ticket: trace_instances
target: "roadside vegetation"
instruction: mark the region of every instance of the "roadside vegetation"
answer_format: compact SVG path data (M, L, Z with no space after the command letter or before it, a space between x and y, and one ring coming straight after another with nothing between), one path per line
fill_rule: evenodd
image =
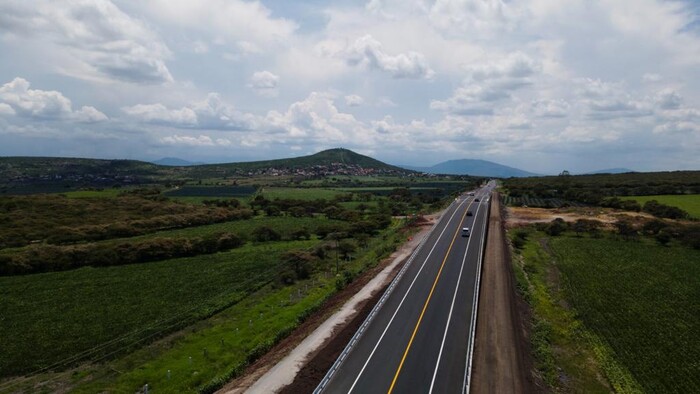
M638 196L631 196L621 197L621 200L629 200L637 202L640 206L644 206L651 201L656 201L660 204L667 206L675 207L685 212L693 219L700 219L700 194L693 194L691 195L660 195Z
M623 197L631 196L688 195L697 195L690 200L695 200L700 193L700 171L676 171L668 172L613 174L583 175L569 175L565 172L558 176L518 178L510 178L503 181L504 191L511 200L506 200L507 205L538 207L548 208L566 206L608 206L615 207ZM683 209L681 206L656 198L659 203ZM647 201L641 201L637 204L641 207Z
M335 187L319 188L326 178L314 176L303 179L266 175L234 179L213 177L144 186L92 188L60 194L9 195L0 197L0 219L7 224L0 231L0 338L5 338L0 363L0 392L26 392L66 390L77 392L135 392L147 385L157 392L212 392L234 377L317 310L329 296L343 289L365 270L378 264L411 234L414 215L442 208L459 192L478 185L478 178L434 179L419 187L412 177L345 176L347 182L328 179ZM115 163L86 161L84 166L105 166L121 177L141 169L132 162ZM203 168L203 174L215 175L217 168ZM170 175L177 175L178 169L166 169ZM65 170L75 163L68 159ZM71 177L82 177L77 170ZM149 171L162 169L146 166Z
M695 336L700 326L700 307L696 300L700 289L700 244L678 234L698 230L691 224L680 224L647 219L634 222L619 222L611 226L592 220L582 219L571 224L560 220L510 229L509 235L515 253L514 263L517 288L533 309L531 343L539 374L552 390L567 392L697 392L700 387L700 370L696 361L700 356L700 344ZM661 232L675 233L676 237L658 237Z

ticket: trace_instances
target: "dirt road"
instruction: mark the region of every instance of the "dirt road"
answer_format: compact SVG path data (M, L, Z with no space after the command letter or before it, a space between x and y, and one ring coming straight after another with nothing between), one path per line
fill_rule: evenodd
M530 393L535 391L530 378L530 372L532 364L529 354L529 350L522 327L517 297L507 245L505 241L503 213L498 194L493 193L485 257L482 272L474 360L473 379L470 393Z

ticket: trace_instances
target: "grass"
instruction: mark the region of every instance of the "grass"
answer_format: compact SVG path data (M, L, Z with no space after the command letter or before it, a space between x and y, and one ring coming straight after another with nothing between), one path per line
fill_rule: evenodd
M651 200L655 200L662 204L676 207L688 212L691 217L696 219L700 219L700 194L694 194L692 195L663 195L641 196L634 196L620 197L624 200L635 200L641 205Z
M12 277L0 277L0 307L3 317L0 321L0 334L4 349L0 358L0 371L5 375L30 372L57 363L83 351L96 350L89 358L94 358L128 346L153 334L189 323L241 299L274 278L278 254L292 248L308 248L318 241L298 241L256 245L249 244L229 252L152 263L103 268L84 268L72 271ZM112 341L115 343L102 349L94 349L98 345Z
M700 343L695 336L700 329L700 307L696 299L700 293L700 251L679 246L663 247L648 239L625 241L608 234L600 238L565 236L548 238L542 233L529 232L529 239L520 253L524 263L515 265L518 287L533 307L534 321L532 339L535 356L542 375L551 386L565 391L573 389L583 392L698 392L700 387L700 368L697 362L700 357ZM605 377L611 389L596 380L597 370Z

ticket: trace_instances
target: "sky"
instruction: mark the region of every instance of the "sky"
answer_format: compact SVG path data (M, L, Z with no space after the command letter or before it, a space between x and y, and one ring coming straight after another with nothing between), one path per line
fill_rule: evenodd
M641 171L700 169L700 2L674 0L530 0L371 0L367 1L127 0L3 0L0 4L0 156L49 156L152 160L168 156L203 162L233 162L300 156L335 147L347 148L392 164L425 166L451 159L484 159L538 173L581 172L620 167Z

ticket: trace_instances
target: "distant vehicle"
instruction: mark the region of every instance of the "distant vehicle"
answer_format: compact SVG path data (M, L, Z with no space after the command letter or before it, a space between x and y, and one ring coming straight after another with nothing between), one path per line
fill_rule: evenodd
M461 232L462 237L469 237L469 235L470 231L468 227L464 227L463 229L462 227L462 234Z
M481 199L477 198L473 201L478 202L480 202L480 200Z
M468 210L466 214L466 216L473 216L473 214L471 210Z
M473 196L476 194L474 192L470 192L469 191L468 196Z

